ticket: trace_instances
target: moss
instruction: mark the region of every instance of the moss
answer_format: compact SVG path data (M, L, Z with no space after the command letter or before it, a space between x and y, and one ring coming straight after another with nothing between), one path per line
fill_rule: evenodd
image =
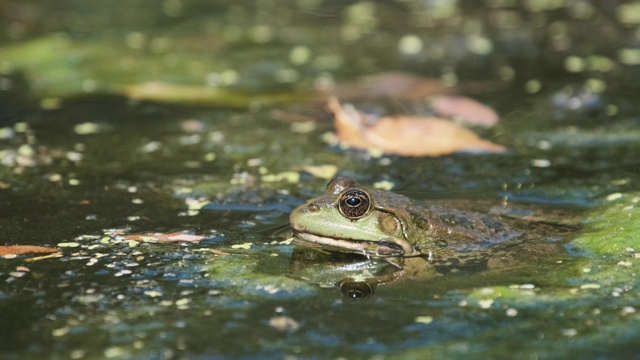
M640 249L640 194L636 193L623 194L614 194L607 197L609 203L594 210L584 219L585 227L584 231L573 240L572 244L580 249L597 255L608 256L621 256Z

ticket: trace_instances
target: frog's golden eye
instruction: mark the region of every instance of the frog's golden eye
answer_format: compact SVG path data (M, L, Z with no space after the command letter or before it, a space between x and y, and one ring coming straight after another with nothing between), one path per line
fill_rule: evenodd
M348 219L353 220L357 220L365 216L369 212L371 205L369 195L364 191L356 189L352 189L345 192L341 196L338 205L339 210L342 215Z

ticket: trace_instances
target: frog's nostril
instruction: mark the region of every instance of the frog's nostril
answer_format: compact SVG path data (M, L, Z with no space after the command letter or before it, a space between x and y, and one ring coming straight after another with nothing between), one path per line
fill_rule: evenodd
M311 204L308 206L308 210L311 212L315 212L319 211L320 207L316 204Z

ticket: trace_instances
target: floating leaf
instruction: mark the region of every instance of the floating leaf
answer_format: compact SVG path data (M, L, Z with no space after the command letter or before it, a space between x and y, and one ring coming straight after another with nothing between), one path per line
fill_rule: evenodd
M10 246L0 246L0 256L11 255L17 255L31 253L55 253L60 251L55 248L46 247L42 246L18 245L12 245Z
M262 181L267 182L276 182L285 181L291 183L295 183L299 182L300 174L294 171L288 171L275 174L266 174L261 177Z
M328 180L334 178L338 171L338 167L334 165L307 165L302 167L301 170L310 174L315 177Z
M501 152L506 149L502 146L480 138L477 134L450 121L437 118L408 116L404 115L375 119L368 115L358 111L352 106L341 106L336 98L332 96L329 100L329 108L334 113L336 130L339 141L359 149L379 149L386 153L409 156L436 156L449 154L457 152Z
M460 119L470 125L486 127L491 127L497 124L499 120L498 114L491 108L473 99L461 96L436 96L431 98L433 110L440 116L447 117L455 117Z
M201 240L205 238L205 236L199 235L195 235L183 233L175 233L173 234L166 234L168 235L167 240L170 241L179 241L196 242Z
M167 243L174 242L198 242L207 237L206 236L189 234L187 233L176 232L174 233L155 233L135 234L131 234L123 235L123 238L131 242L140 242L138 241L151 242Z
M253 244L249 242L247 242L245 243L232 245L231 247L234 249L250 249Z
M58 247L70 247L68 248L76 247L80 246L80 244L76 242L62 242L57 244Z
M89 122L83 122L85 123L76 124L74 127L74 132L79 135L87 135L94 134L105 131L108 127L106 125L97 123Z
M414 321L418 323L429 324L433 322L433 317L431 316L417 316Z
M34 257L26 259L24 260L28 262L33 262L43 260L54 258L62 257L63 256L61 252L58 252L47 255Z
M382 181L375 182L373 185L374 188L388 191L392 190L395 185L394 183L386 180L382 180Z
M229 253L221 250L215 249L208 249L210 252L220 256L228 256L231 254Z

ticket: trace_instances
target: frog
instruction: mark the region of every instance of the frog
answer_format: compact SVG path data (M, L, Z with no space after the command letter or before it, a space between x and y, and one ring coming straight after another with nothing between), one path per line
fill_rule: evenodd
M329 182L323 194L306 202L294 209L290 215L290 225L293 230L295 243L326 252L338 252L359 254L369 257L382 259L402 270L404 259L420 257L432 262L453 257L462 252L467 252L516 239L521 236L521 232L500 219L487 214L461 210L440 205L419 203L406 196L388 191L364 187L353 178L344 176L335 178Z

